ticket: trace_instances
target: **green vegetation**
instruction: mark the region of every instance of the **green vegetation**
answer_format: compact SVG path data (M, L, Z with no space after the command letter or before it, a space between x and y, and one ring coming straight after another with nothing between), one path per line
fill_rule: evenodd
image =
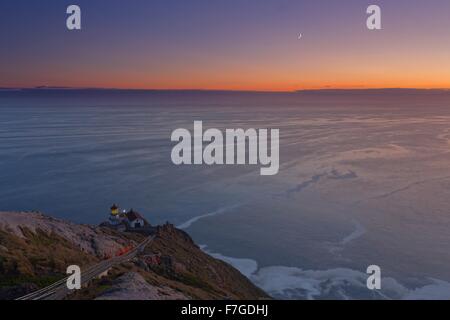
M176 298L209 299L252 299L267 298L269 297L235 269L223 262L219 261L204 253L192 240L188 234L170 225L158 227L155 239L137 259L113 267L105 277L92 280L88 286L71 294L67 299L95 299L111 289L115 289L116 279L122 275L131 272L139 273L149 285L157 288L161 294ZM7 229L0 229L0 299L13 299L40 288L45 287L65 277L67 266L74 264L82 266L92 265L100 261L97 257L82 250L76 242L71 242L56 233L48 233L41 230L32 231L28 229L22 229L23 238ZM107 238L121 248L131 242L138 243L144 239L143 235L132 233L122 233L106 228L96 228L95 233L100 237ZM151 259L158 253L159 259ZM180 294L171 296L172 292Z
M56 274L52 276L51 275L45 276L29 276L21 275L13 277L2 275L0 277L0 288L5 287L11 287L19 285L31 283L34 284L40 288L42 288L52 284L53 283L59 281L66 276L63 274Z
M193 275L187 274L183 274L178 277L178 280L183 283L189 286L191 286L205 290L209 292L214 292L214 290L211 285L210 285L206 282Z
M13 234L4 231L0 231L0 244L4 249L0 249L0 288L5 287L10 287L30 283L42 287L46 286L64 277L67 266L71 264L87 264L96 261L94 257L82 252L77 248L65 239L55 234L47 234L39 230L35 233L29 230L23 229L24 239Z

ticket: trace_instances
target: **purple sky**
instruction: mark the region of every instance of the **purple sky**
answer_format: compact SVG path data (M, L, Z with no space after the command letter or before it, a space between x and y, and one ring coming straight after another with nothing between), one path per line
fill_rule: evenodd
M414 0L376 1L354 0L157 0L79 0L75 1L33 0L1 0L0 5L0 35L2 42L0 50L0 87L60 86L135 88L167 88L289 90L308 88L357 88L390 87L450 88L450 0ZM70 4L78 4L82 10L82 31L68 31L65 26L66 7ZM366 9L369 4L378 4L382 9L383 31L369 31L366 27Z

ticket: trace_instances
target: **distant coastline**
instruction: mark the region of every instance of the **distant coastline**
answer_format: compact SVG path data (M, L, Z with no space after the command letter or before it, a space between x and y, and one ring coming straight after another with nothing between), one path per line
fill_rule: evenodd
M124 92L147 93L245 93L249 93L292 94L375 94L404 94L425 93L429 94L450 93L450 88L372 88L330 88L308 89L303 89L287 91L263 90L238 90L216 89L197 89L193 88L177 89L166 88L164 89L160 89L120 88L85 87L46 86L38 86L36 87L0 87L0 91L30 92L43 91L58 91L99 92Z

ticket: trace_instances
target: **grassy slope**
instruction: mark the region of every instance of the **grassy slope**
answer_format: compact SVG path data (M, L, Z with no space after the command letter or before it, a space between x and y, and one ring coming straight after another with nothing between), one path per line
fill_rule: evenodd
M157 287L168 287L182 293L188 298L197 299L249 299L268 298L266 294L255 286L235 269L223 262L215 259L204 253L196 246L188 235L170 225L159 227L156 240L146 248L145 254L159 253L164 257L162 265L148 266L139 258L114 268L107 277L92 282L89 287L75 293L68 299L92 299L111 287L115 279L126 272L132 271L140 273L148 283ZM82 251L74 244L55 234L47 234L41 231L33 232L23 228L24 239L5 231L0 231L0 297L9 299L25 292L14 290L9 290L21 285L27 285L28 291L45 286L63 277L67 266L72 264L76 264L82 267L98 262L99 258ZM135 234L120 234L121 238L139 242L145 237ZM117 236L117 232L99 227L99 232Z

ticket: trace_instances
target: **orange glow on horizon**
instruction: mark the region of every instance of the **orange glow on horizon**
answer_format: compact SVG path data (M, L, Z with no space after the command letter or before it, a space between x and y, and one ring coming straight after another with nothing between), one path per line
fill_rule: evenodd
M276 1L261 4L260 10L244 1L241 9L230 3L206 2L198 6L187 6L180 0L178 11L175 4L144 2L129 7L131 16L122 15L122 5L111 6L104 15L99 6L86 4L83 8L98 18L79 32L69 33L63 28L55 30L55 23L61 23L49 10L43 8L32 18L48 17L48 23L43 25L38 38L33 31L36 21L15 18L21 10L19 5L6 18L8 28L3 28L6 49L1 62L0 87L34 87L43 86L85 88L230 90L249 91L290 91L314 89L359 89L392 88L441 89L450 88L450 41L448 41L450 2L442 0L439 5L427 5L426 1L417 4L416 8L395 2L383 5L383 29L378 31L368 30L366 24L366 6L355 1L344 4L340 1L331 1L325 5L314 1L293 1L282 6ZM187 15L181 20L175 12L183 12ZM211 9L218 15L210 15ZM156 6L162 11L153 11Z

